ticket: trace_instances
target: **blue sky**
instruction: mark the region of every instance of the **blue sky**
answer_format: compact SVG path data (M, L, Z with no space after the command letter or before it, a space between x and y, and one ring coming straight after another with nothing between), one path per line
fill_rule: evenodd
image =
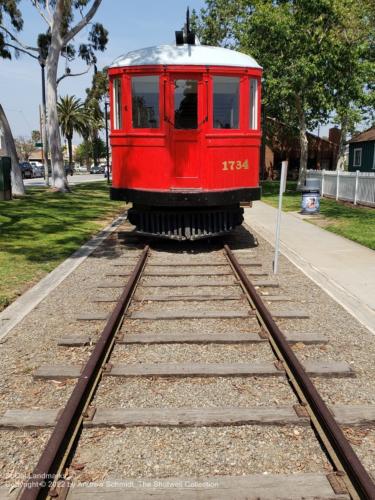
M174 39L174 31L181 28L184 22L187 5L198 10L204 6L204 0L103 0L93 21L102 22L109 32L109 43L104 53L98 53L98 69L109 64L120 55L134 49L165 43L171 43ZM8 117L14 136L30 136L31 130L39 128L39 105L41 101L41 80L39 63L26 55L21 55L18 60L7 61L0 59L0 100ZM46 26L29 0L22 0L20 4L24 20L24 28L18 38L30 45L34 45L38 33L43 32ZM59 84L59 95L73 94L80 98L85 98L85 90L91 82L92 71L89 75L71 78L67 78ZM84 64L78 62L70 67L74 73L84 69ZM76 42L82 42L86 37L82 31L77 37ZM60 65L60 73L65 69L63 61Z

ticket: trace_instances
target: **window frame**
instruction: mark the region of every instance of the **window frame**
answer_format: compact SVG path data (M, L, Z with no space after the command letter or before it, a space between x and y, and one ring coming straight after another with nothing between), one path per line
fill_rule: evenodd
M171 116L171 120L173 124L173 130L176 131L196 132L200 130L202 125L200 121L200 100L202 100L202 96L200 95L202 91L202 87L200 85L202 81L202 77L198 75L194 75L188 76L184 75L182 76L174 77L171 82L172 83L171 90L171 110L170 108ZM176 94L175 89L174 82L179 81L196 81L197 101L197 109L196 107L197 115L197 127L193 128L177 128L175 121L176 104L175 99Z
M123 114L124 100L124 83L122 75L115 75L111 81L111 109L113 110L111 127L113 132L120 132L124 130L124 118ZM119 83L120 89L119 88L119 95L116 87L116 83ZM121 98L117 99L118 95Z
M360 148L354 148L353 153L353 167L361 167L362 165L362 147ZM358 152L360 153L359 162L360 163L356 163L356 153Z
M260 106L259 92L260 86L260 81L257 77L249 75L248 82L248 100L249 98L248 107L248 129L253 132L259 132L260 128L259 112ZM253 99L252 90L252 82L256 82L255 93L255 99ZM252 126L253 116L255 112L254 126ZM256 104L253 109L253 103Z
M210 105L209 119L208 121L210 129L213 133L228 133L226 134L235 133L233 134L243 133L244 129L243 125L244 123L244 114L241 108L241 103L245 100L244 105L246 105L246 100L243 99L244 91L243 86L244 80L244 76L243 72L223 73L220 72L210 73L210 84L208 88L209 96L208 101ZM227 78L236 78L239 80L238 93L238 128L214 128L214 80L216 77Z
M128 89L129 101L129 129L132 134L138 134L160 132L163 128L164 117L163 113L164 105L164 84L163 79L161 73L151 71L146 73L132 73L128 75L129 79ZM158 84L159 97L158 102L159 110L159 122L158 127L133 127L133 89L132 82L133 78L141 78L143 77L154 77L158 78Z

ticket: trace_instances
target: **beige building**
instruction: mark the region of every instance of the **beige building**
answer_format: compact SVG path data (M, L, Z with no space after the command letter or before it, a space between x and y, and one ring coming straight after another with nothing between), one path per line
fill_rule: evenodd
M29 160L30 161L35 161L42 162L42 157L43 159L42 152L42 148L35 148L30 155ZM64 162L68 163L69 159L68 150L66 146L64 146L63 149L63 156ZM74 162L75 151L77 147L78 146L74 145L73 144L72 148L73 152L73 164Z

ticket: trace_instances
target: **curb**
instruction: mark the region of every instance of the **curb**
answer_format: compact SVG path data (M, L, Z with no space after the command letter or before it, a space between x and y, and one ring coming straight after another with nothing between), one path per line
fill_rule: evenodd
M116 218L113 222L102 230L95 236L83 245L57 267L43 278L35 285L16 300L0 313L0 343L4 342L6 337L15 326L62 282L92 253L112 234L119 225L125 221L127 217L125 213Z

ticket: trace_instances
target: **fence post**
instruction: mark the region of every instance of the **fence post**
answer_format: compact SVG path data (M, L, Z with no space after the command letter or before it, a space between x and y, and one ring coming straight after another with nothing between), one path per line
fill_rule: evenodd
M360 171L358 169L356 172L355 188L354 199L354 205L358 204L357 203L358 189L359 179L359 175Z
M322 170L321 181L321 195L323 198L324 194L324 183L325 177L324 179L325 173L325 169Z
M337 170L337 175L336 192L336 202L339 198L339 181L340 175L339 177L340 172L341 171Z

